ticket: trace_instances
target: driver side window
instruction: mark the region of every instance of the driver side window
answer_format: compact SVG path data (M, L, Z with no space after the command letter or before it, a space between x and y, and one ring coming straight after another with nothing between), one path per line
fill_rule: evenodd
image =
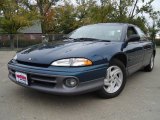
M127 38L131 36L132 35L133 35L137 34L136 29L135 31L134 27L128 27L127 34Z

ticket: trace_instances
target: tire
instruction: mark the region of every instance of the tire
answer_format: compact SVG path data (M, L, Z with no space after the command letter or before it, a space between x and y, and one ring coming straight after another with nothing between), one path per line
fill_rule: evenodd
M154 58L155 58L153 54L152 55L150 59L150 63L144 68L144 71L149 72L151 72L153 70L154 66Z
M104 86L98 91L98 95L101 97L106 99L113 98L119 95L122 91L123 90L126 83L126 69L124 65L121 61L117 59L113 59L113 61L112 59L107 70L106 78L104 80ZM119 78L117 81L117 77Z

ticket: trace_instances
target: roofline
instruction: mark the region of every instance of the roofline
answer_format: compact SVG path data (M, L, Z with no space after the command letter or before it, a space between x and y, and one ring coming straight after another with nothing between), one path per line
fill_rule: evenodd
M111 24L115 25L113 24L117 25L121 25L132 26L136 26L136 25L128 23L122 23L114 22L116 23L110 22L106 23L100 23L92 24L85 25L83 26L95 25L106 24L110 24L113 25Z

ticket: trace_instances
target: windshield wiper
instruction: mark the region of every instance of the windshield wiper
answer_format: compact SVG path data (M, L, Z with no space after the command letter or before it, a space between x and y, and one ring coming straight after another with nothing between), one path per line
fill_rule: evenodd
M105 40L92 38L69 38L72 39L76 41L92 41L105 42L112 42L109 40Z

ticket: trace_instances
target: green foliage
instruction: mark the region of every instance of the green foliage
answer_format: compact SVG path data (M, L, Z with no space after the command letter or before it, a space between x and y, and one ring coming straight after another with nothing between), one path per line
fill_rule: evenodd
M129 23L134 24L138 26L146 33L148 32L147 24L148 24L146 19L143 15L143 13L150 15L150 16L157 15L157 14L153 9L151 3L155 0L151 0L147 2L142 1L143 5L140 7L137 5L140 0L121 0L117 1L109 0L100 0L100 4L98 4L93 0L78 0L76 1L77 5L75 6L74 6L70 3L66 1L65 2L64 6L59 6L54 8L55 13L52 17L52 24L49 25L50 29L51 32L56 33L68 33L73 30L83 25L90 24L98 23L113 22Z
M55 5L56 2L60 0L35 0L36 4L33 5L31 4L30 3L31 0L23 0L22 4L28 8L29 10L33 11L38 10L37 15L38 15L41 22L41 25L42 33L46 34L44 33L49 33L50 31L50 24L51 20L50 22L48 18L51 14L50 14L52 11L52 6Z
M44 33L64 33L66 34L81 26L88 24L101 23L112 22L131 23L136 25L140 27L145 33L149 32L149 34L153 37L155 37L155 35L159 29L160 25L160 21L158 22L159 18L158 18L160 13L158 11L154 11L154 10L151 3L155 0L148 0L147 2L144 0L99 0L99 3L96 2L96 0L76 0L76 5L74 5L68 0L63 0L64 4L60 6L56 6L56 2L60 0L35 0L37 4L30 4L29 0L21 0L17 3L13 1L9 0L5 0L5 2L4 1L0 1L0 9L3 8L4 14L5 17L1 20L0 24L3 25L3 30L4 30L10 33L16 33L16 31L20 28L24 26L28 26L32 24L33 16L38 16L38 19L40 19L43 34ZM144 15L144 13L149 15L153 20L153 26L148 26L147 20L146 19ZM140 1L142 4L141 6L137 6ZM3 4L5 3L5 7Z
M13 42L14 37L13 34L18 33L18 30L23 27L32 25L34 19L35 21L36 17L36 12L34 11L30 11L27 9L17 1L9 0L4 0L6 1L1 1L0 8L1 8L0 13L1 13L0 24L1 28L1 32L5 33L9 33L10 35L10 46L13 50L14 46L14 40Z
M153 21L152 26L148 26L148 30L149 34L152 39L152 40L156 40L155 39L156 34L160 31L160 20L159 15L160 17L160 12L158 11L153 11L150 13L150 17L151 17Z
M73 5L71 5L67 2L65 2L65 6L57 7L51 10L53 11L51 11L53 16L52 15L53 21L51 18L50 22L51 21L50 27L48 28L50 28L50 32L55 33L63 33L65 34L70 32L74 30L77 26L77 22L75 18L76 18L75 9Z
M17 33L20 28L31 25L33 20L36 18L36 13L32 11L29 11L24 8L14 1L9 0L5 0L5 2L4 0L2 5L1 3L1 12L3 13L1 18L0 23L1 28L3 31L3 32L12 34Z

